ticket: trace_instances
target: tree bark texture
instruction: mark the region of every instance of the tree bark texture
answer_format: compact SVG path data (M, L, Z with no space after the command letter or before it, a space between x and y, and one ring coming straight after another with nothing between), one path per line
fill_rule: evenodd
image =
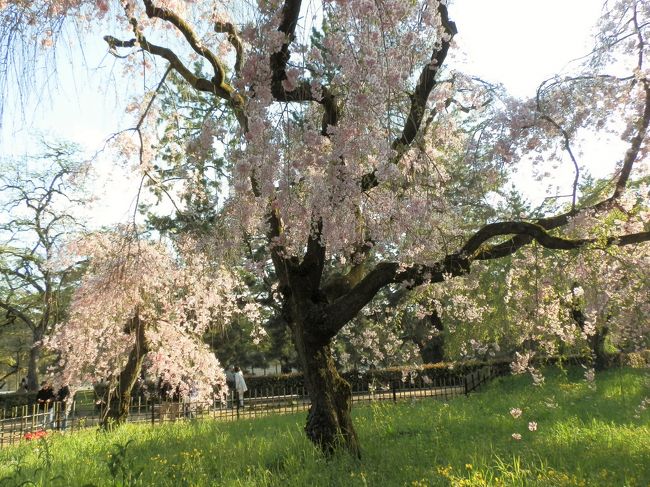
M310 257L305 259L302 267L293 267L288 269L283 293L284 297L284 316L290 326L300 365L304 375L305 383L311 402L305 428L308 438L327 455L331 455L335 450L343 448L356 457L360 457L359 441L351 417L352 396L350 384L338 374L331 352L331 337L323 331L326 320L327 299L321 290L320 275L324 260L324 251L312 241Z
M603 370L611 365L612 357L607 353L605 348L606 340L609 330L607 326L605 326L599 329L596 329L593 335L589 336L588 341L594 362L594 368L597 370ZM586 324L586 320L584 314L580 308L573 308L571 311L573 319L582 331L584 331Z
M116 385L110 385L106 392L105 400L106 408L101 419L101 424L103 428L110 428L125 422L129 414L132 391L140 374L144 357L147 353L148 349L145 338L145 326L137 314L127 325L127 330L136 334L134 346L130 352L126 363L118 377Z
M339 375L333 360L329 343L323 344L309 343L309 334L300 323L293 323L294 339L305 380L311 403L305 428L308 438L322 450L325 454L330 455L337 449L343 447L356 457L360 457L360 450L358 438L351 418L352 396L350 384Z
M41 351L40 341L41 341L43 337L39 330L33 332L33 344L29 351L28 367L27 374L27 383L29 391L37 391L39 388L39 378L38 369Z
M424 319L422 323L418 323L418 328L422 326L422 329L414 341L418 347L423 363L438 363L444 361L444 349L445 343L444 338L444 326L440 317L437 311L433 309L431 315ZM430 338L427 338L432 329L438 332Z

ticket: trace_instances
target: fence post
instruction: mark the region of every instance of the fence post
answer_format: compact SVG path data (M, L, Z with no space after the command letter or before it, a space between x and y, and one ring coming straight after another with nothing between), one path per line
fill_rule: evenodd
M283 406L281 410L284 412L287 412L287 397L286 386L283 387L283 391L282 404Z
M397 387L396 382L397 381L393 380L392 385L392 392L393 402L396 402L397 400L396 393Z
M467 395L469 394L468 381L468 377L466 374L463 378L464 386L464 391L465 395Z
M155 423L155 398L156 397L152 396L151 401L151 421L152 427Z

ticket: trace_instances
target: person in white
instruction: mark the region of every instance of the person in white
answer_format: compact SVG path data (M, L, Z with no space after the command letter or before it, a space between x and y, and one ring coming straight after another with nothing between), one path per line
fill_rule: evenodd
M197 401L199 394L196 382L192 381L190 384L189 394L184 397L184 402L185 416L193 420L196 416L197 406Z
M246 385L242 371L239 367L234 367L235 375L234 373L235 385L235 390L236 390L239 403L238 402L239 407L243 407L244 403L243 402L244 397L244 393L248 390Z

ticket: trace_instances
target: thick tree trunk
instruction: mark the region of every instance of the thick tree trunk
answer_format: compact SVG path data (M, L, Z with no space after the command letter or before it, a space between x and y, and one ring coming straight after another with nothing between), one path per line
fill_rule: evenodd
M337 332L329 327L329 317L325 310L331 302L326 293L321 290L321 281L325 260L325 249L320 240L323 223L319 220L314 227L315 235L310 236L302 263L293 258L287 259L282 255L281 248L275 247L272 256L283 297L283 318L290 326L294 343L311 403L305 428L308 438L328 456L338 449L345 449L356 458L360 457L359 441L353 425L351 414L352 398L351 387L337 372L330 348L331 341ZM282 223L277 211L269 214L269 241L281 235Z
M42 336L40 332L34 331L33 336L33 344L29 351L29 355L27 375L27 383L29 391L37 391L39 388L39 378L38 369L41 351L40 343Z
M611 356L606 351L605 346L606 338L609 332L608 326L604 326L600 329L596 329L593 335L588 338L588 342L590 347L594 362L594 368L597 370L603 370L611 365ZM573 319L582 331L584 331L586 324L586 320L581 309L577 308L571 310Z
M595 334L590 337L590 343L593 355L594 355L594 366L596 370L603 370L607 368L611 365L611 356L606 352L605 345L606 338L609 330L606 326L601 329L596 331Z
M314 344L309 341L309 335L299 323L292 323L294 339L311 404L305 428L308 438L314 443L328 456L340 448L347 449L354 457L360 457L360 449L357 435L353 425L351 414L352 399L351 388L348 382L343 379L336 370L329 343L325 344Z
M418 340L416 343L419 349L420 355L423 363L438 363L444 361L444 326L440 317L435 309L425 322L426 332L430 332L430 327L433 327L438 332L430 340Z
M125 422L128 417L131 400L132 391L140 374L144 357L148 351L144 335L145 327L137 315L131 321L127 327L127 331L132 331L136 333L136 340L133 348L130 352L125 366L117 379L117 384L109 386L106 392L105 400L105 408L101 420L101 426L104 428L110 428Z

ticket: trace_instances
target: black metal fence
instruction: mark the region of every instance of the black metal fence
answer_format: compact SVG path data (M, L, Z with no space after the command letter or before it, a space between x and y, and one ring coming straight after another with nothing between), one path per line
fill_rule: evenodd
M176 401L154 398L147 400L141 397L132 401L127 422L157 424L171 421L205 419L223 420L228 421L265 416L271 414L291 413L307 410L311 403L304 387L272 387L263 389L251 389L245 395L241 405L234 393L230 394L225 402ZM102 408L90 400L76 400L67 404L59 402L21 406L2 410L0 417L0 447L39 437L52 431L72 431L99 425L103 414ZM491 366L485 366L464 376L433 379L416 373L406 376L403 380L390 383L371 383L352 392L353 404L431 398L446 400L457 396L469 394L493 378L504 373L501 369Z

